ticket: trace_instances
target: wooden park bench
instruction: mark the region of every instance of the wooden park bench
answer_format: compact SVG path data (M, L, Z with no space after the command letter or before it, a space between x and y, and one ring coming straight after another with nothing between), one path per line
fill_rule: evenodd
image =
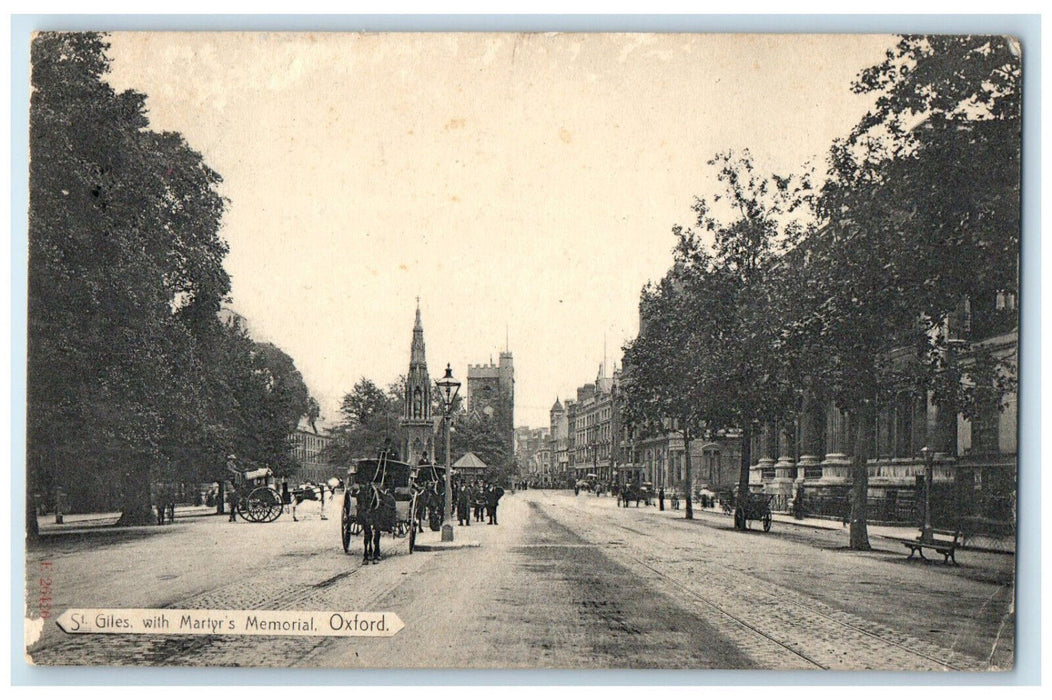
M954 565L958 566L955 557L955 549L962 545L964 537L962 531L933 530L931 540L925 541L922 534L915 540L903 541L904 546L911 551L906 559L912 559L916 553L921 559L928 560L924 555L924 548L932 549L944 557L944 564L952 561Z

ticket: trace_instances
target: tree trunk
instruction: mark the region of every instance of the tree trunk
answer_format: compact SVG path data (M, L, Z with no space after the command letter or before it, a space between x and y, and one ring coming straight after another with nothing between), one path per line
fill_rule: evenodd
M221 477L218 480L218 488L216 508L216 514L221 515L225 514L226 496L226 480Z
M751 422L745 420L742 430L742 443L740 467L738 486L738 492L735 502L735 506L744 508L749 490L749 478L751 462L751 450L752 428Z
M693 489L692 466L690 452L691 436L690 431L685 428L683 433L685 452L685 471L686 485L685 508L685 519L693 519L692 493Z
M871 404L867 402L860 409L849 414L851 436L853 447L852 475L850 529L849 533L851 549L869 551L871 547L868 537L867 519L868 463L869 442L867 432L872 423L873 409Z
M146 459L144 455L134 455L131 459L136 460L134 464L128 463L129 457L123 455L120 459L124 462L122 471L122 513L116 526L144 525L154 523L150 492L150 469L145 465Z

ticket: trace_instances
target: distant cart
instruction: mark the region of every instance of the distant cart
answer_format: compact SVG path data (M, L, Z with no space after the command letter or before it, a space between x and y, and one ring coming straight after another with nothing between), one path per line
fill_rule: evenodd
M743 502L735 507L734 514L734 524L736 529L747 530L749 521L756 520L761 520L764 532L769 532L772 524L772 515L770 505L773 495L755 494L749 493Z

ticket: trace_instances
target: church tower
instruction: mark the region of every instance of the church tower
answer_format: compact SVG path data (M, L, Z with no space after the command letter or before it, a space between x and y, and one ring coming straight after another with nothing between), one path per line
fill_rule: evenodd
M426 362L421 314L418 297L411 345L409 370L406 379L403 415L400 423L403 433L403 441L401 453L406 462L416 465L426 452L429 462L434 457L434 426L431 403L431 384Z

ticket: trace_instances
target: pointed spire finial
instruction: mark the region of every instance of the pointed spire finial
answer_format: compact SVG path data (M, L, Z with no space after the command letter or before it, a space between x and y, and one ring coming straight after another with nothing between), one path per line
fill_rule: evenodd
M426 370L425 350L421 316L421 312L418 300L418 305L416 309L415 320L411 349L411 368L415 365L423 365Z

